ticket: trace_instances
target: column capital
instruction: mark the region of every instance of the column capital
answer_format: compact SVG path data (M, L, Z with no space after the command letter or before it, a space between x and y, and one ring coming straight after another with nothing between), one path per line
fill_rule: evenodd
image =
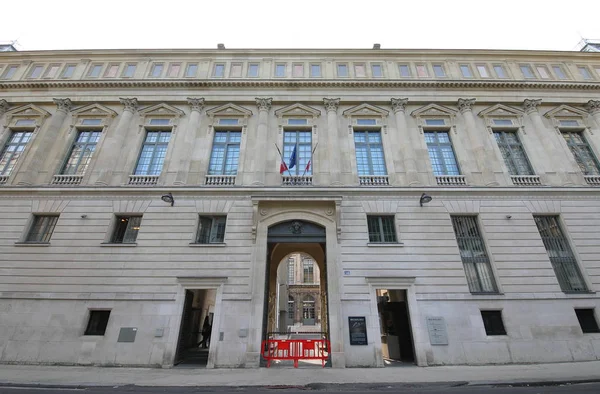
M205 99L203 98L195 98L189 97L188 96L187 101L190 106L192 111L202 112L200 111L204 108Z
M6 112L7 112L10 106L6 100L2 99L0 99L0 116L1 116Z
M400 111L403 112L405 111L407 103L408 103L408 98L391 98L391 105L394 113L396 113Z
M58 111L61 111L66 113L70 112L71 109L73 105L70 99L68 98L61 99L59 98L53 98L54 103L58 106Z
M323 101L327 112L337 112L340 102L340 98L324 98Z
M259 97L255 98L257 106L259 111L269 111L271 108L272 102L272 98L257 98Z
M475 103L476 99L474 98L466 99L468 98L459 98L458 101L457 105L461 113L470 112L472 108L471 108L474 103Z
M584 106L590 114L594 115L600 113L600 100L589 100ZM1 108L1 103L0 106Z
M525 99L522 105L524 109L524 111L528 114L535 112L537 112L537 107L541 104L542 100L543 99Z
M124 110L127 111L134 113L137 109L138 107L138 103L137 98L119 98L120 103L124 105Z

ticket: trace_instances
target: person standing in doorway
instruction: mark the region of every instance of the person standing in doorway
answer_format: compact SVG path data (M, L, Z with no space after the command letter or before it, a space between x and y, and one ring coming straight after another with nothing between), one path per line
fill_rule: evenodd
M212 329L212 325L210 323L209 318L207 315L204 320L203 326L202 329L202 339L200 343L198 343L198 346L202 345L203 348L207 348L210 341L210 338Z

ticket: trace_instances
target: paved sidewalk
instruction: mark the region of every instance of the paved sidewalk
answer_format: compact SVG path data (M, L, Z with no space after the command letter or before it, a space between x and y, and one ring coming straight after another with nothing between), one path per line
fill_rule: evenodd
M179 368L167 369L85 367L6 365L0 365L0 384L59 386L120 386L125 385L160 386L301 386L311 383L366 383L467 382L472 384L491 383L555 382L585 380L600 380L600 361L565 363L485 366L456 366L418 367L414 366L366 369L362 368L332 369L311 368L231 369L210 369Z

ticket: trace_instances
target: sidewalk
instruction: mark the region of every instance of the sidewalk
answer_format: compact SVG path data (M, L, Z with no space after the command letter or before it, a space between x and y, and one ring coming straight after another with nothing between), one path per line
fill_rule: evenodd
M203 369L183 368L161 369L47 366L0 365L0 384L59 386L117 386L126 385L159 386L303 386L312 383L367 383L467 382L472 384L495 383L552 382L586 380L600 380L600 361L583 362L519 365L418 367L413 366L386 368L371 368L323 369L319 368L223 369Z

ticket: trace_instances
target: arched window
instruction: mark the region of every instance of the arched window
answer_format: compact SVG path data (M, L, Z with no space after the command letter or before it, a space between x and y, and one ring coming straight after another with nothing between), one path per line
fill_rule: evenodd
M315 301L313 297L309 295L308 295L304 297L303 304L303 318L306 319L315 319Z

